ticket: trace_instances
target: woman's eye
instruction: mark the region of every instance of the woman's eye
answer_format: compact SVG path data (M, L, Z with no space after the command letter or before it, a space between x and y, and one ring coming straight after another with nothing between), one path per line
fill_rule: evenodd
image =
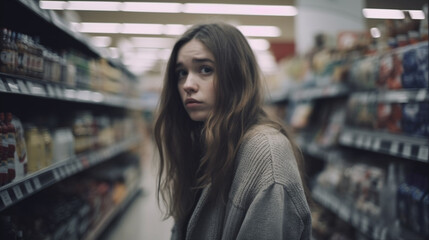
M181 79L187 75L187 71L183 70L177 70L176 73L178 79Z
M212 73L213 72L213 68L208 66L203 66L200 68L200 72L203 74L207 75Z

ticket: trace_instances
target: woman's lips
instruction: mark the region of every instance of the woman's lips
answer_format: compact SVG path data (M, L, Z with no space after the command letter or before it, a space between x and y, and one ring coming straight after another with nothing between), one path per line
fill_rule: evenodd
M190 108L195 107L196 107L202 104L203 103L197 100L192 98L189 98L185 100L185 103L186 107Z

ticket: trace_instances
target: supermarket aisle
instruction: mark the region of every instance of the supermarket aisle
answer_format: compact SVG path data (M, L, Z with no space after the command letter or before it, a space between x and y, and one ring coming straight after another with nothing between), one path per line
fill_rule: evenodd
M139 195L118 219L112 224L110 229L99 240L165 240L170 239L170 233L173 222L172 219L167 219L166 221L162 221L161 214L156 201L156 174L157 170L153 159L153 144L148 141L145 141L142 157L148 161L143 163L143 170L142 185L143 193Z

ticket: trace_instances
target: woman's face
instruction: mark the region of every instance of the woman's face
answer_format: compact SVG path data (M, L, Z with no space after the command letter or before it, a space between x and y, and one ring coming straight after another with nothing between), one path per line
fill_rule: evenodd
M182 102L191 119L195 121L205 121L213 109L215 103L214 80L216 76L215 69L215 60L213 55L198 39L193 39L187 43L179 50L176 65L176 75L178 82L178 90L180 94Z

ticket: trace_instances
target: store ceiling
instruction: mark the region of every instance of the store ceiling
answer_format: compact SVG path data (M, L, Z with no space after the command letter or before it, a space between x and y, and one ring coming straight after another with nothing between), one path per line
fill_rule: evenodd
M135 12L113 11L73 11L56 11L61 15L71 21L76 22L135 23L166 24L176 24L191 25L197 23L211 21L223 21L238 25L259 25L276 26L282 31L279 37L258 37L258 39L265 39L271 42L294 42L294 16L262 16L228 15L198 14L176 13L151 13ZM416 10L420 10L422 6L428 0L366 0L364 6L370 8L380 8ZM109 47L117 48L132 43L132 37L161 37L174 38L178 36L132 34L84 33L92 37L97 36L110 37ZM296 0L267 0L263 1L257 0L230 0L232 1L222 1L229 4L253 4L276 5L288 5L295 6ZM138 66L129 66L138 74L143 72L143 69L148 69L155 70L155 64L149 64ZM185 3L219 3L214 0L183 0L174 2ZM382 20L370 20L366 19L366 24L368 28L377 25ZM140 53L144 55L144 48L140 46L136 49L131 49L135 53ZM154 2L156 1L147 1L125 0L128 2L132 1L137 2ZM128 59L124 59L127 64L137 60ZM155 2L173 2L170 0L160 0ZM105 2L110 0L101 0Z

